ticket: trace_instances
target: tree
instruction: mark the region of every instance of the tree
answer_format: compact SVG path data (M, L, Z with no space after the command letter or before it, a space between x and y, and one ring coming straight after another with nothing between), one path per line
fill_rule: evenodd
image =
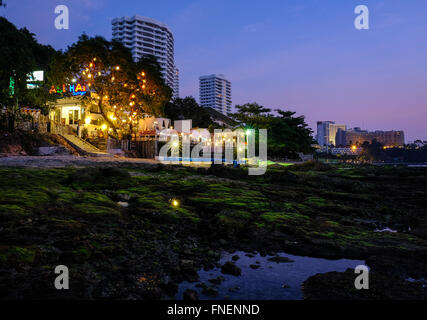
M38 83L39 87L35 89L27 89L27 83L28 77L33 71L40 70L46 70L49 62L55 51L52 47L39 44L35 39L33 34L26 29L18 29L6 19L0 16L0 47L0 108L5 110L4 116L6 117L8 130L13 130L17 120L22 119L23 116L20 110L22 106L30 106L34 108L38 108L45 112L47 111L46 106L47 101L53 98L47 94L47 86L46 82Z
M164 106L171 96L171 89L165 85L160 72L160 68L155 58L143 58L137 64L133 60L130 51L119 42L115 41L110 42L99 36L90 38L85 35L81 35L78 42L69 47L65 53L58 55L52 65L52 71L51 78L56 85L68 84L74 82L84 85L90 93L82 96L82 103L89 108L97 108L116 136L130 135L137 124L138 120L148 115L162 116Z
M314 143L312 136L312 131L305 122L305 117L303 116L295 117L295 112L281 110L277 109L276 112L281 116L277 117L272 117L270 125L270 132L268 142L268 149L270 154L274 156L279 156L293 158L298 158L297 153L309 153L313 152L312 146Z
M270 122L272 115L268 113L272 110L261 106L256 102L254 103L249 103L242 105L236 105L237 112L228 115L235 120L235 121L248 127L256 128L260 129L261 128L266 128Z
M167 104L165 108L165 113L166 117L176 120L192 119L192 123L193 127L208 128L215 126L215 123L213 122L209 113L205 108L200 106L193 97L187 97L183 98L177 98Z
M299 153L309 153L313 152L312 144L314 143L312 136L312 131L305 122L304 116L295 117L295 112L281 110L277 109L278 117L271 114L271 109L262 106L256 103L249 103L242 105L236 105L237 112L231 115L236 121L240 123L240 127L246 128L263 129L268 129L268 155L274 157L280 157L297 158Z
M362 151L360 155L359 156L359 160L366 162L371 162L384 160L385 153L383 144L380 143L375 139L370 143L366 141L362 144Z

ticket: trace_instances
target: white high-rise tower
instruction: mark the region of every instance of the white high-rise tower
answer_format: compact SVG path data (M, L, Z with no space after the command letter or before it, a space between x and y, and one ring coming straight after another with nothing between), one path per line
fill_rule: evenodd
M226 115L226 114L231 112L231 107L232 103L231 96L231 82L226 79L223 74L211 74L213 75L201 76L199 79L199 83L200 105L206 107L210 107Z
M179 96L178 74L178 70L175 65L174 60L174 39L172 31L164 24L150 18L136 15L132 17L125 17L117 18L112 20L112 33L113 39L122 42L127 48L131 49L133 59L136 61L145 55L152 55L156 57L160 65L162 74L166 84L172 88L174 98Z

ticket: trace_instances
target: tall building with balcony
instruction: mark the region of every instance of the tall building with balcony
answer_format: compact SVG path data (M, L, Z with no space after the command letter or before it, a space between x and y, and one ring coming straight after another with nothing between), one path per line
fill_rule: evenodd
M232 103L231 96L231 82L226 79L224 75L220 74L213 74L199 77L199 85L200 105L204 107L210 107L226 115L231 112L231 107Z
M136 15L132 17L123 17L112 19L112 38L121 42L131 50L133 59L136 61L145 55L152 55L156 57L160 65L162 74L166 84L172 88L174 98L179 96L178 74L178 70L175 65L174 58L174 39L172 31L164 24L153 19Z

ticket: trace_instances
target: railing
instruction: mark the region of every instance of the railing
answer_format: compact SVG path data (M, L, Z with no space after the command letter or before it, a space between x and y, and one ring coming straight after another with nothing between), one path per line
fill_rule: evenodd
M56 134L76 134L76 130L70 126L58 123L54 121L51 121L50 124L50 132Z
M137 156L141 158L147 158L154 159L157 154L157 141L153 140L140 141L122 140L118 140L109 138L107 142L107 152L116 153L119 151L126 153L136 153Z

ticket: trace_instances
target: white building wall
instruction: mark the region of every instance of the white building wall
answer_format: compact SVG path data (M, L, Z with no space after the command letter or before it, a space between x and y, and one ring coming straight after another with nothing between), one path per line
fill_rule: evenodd
M112 20L112 38L121 42L128 48L131 49L133 59L136 61L145 55L152 55L156 57L160 65L162 74L166 84L174 90L173 96L177 96L178 92L175 92L176 84L176 69L174 61L174 39L172 31L164 24L153 19L136 15L132 17L125 17L117 18Z
M220 74L211 74L213 75L201 76L199 79L199 85L200 105L206 107L210 107L226 115L226 114L231 112L231 107L232 103L231 96L231 82L226 79L224 75Z

